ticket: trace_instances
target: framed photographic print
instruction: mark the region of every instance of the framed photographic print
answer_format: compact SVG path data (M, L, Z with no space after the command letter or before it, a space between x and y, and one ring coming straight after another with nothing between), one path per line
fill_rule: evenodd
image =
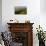
M26 15L27 13L27 7L25 6L16 6L15 8L15 12L14 13L18 15L22 14L20 15Z

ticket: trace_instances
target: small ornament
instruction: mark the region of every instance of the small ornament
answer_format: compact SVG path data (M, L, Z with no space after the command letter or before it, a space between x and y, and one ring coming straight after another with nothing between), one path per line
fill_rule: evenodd
M11 20L9 21L14 21L12 20Z
M30 20L26 20L25 23L30 23Z

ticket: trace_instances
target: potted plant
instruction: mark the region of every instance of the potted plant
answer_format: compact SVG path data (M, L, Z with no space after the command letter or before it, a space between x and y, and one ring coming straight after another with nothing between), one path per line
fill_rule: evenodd
M35 28L37 29L37 33L36 36L38 36L39 44L39 46L45 46L45 37L42 27L41 28L39 24L39 28Z

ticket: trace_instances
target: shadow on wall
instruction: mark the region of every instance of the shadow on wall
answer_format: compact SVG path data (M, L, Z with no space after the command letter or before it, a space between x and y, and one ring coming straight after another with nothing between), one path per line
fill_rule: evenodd
M2 31L2 0L0 0L0 31Z
M42 13L46 13L46 0L40 0L40 10Z

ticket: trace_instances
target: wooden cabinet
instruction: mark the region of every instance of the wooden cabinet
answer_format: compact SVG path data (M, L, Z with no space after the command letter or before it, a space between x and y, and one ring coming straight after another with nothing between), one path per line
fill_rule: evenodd
M32 23L6 23L9 25L8 29L9 27L9 31L11 31L13 39L13 41L20 43L24 44L21 46L33 46L33 30L31 29L33 29L32 25L34 24Z

